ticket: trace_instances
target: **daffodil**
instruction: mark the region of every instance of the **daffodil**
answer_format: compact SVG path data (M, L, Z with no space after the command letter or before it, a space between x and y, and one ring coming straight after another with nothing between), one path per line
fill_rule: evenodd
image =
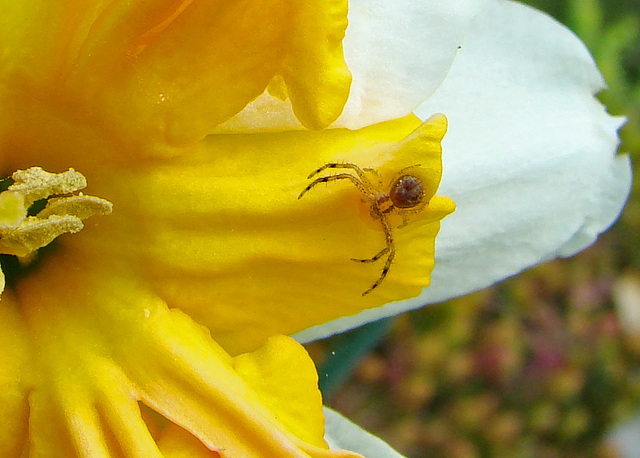
M358 456L335 448L347 438L370 444L366 456L395 453L331 412L327 442L316 372L301 346L284 335L373 308L369 316L309 330L305 337L323 335L396 311L478 288L556 254L570 254L588 243L617 216L629 185L628 160L613 158L619 121L609 119L591 97L603 85L587 53L563 29L531 11L501 1L425 2L381 5L375 2L84 1L80 2L3 1L0 22L0 173L5 178L0 196L0 249L5 282L0 301L0 341L4 356L0 376L0 411L5 421L0 437L1 456L210 456L212 451L223 457ZM406 174L418 182L419 201L393 200L393 185ZM524 25L534 36L519 36Z

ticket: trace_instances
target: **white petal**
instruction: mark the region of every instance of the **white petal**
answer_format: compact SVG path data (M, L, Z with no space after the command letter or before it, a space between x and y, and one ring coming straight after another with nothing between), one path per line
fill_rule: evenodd
M344 43L345 60L354 77L349 99L342 116L335 125L356 128L404 116L412 112L439 87L450 69L459 47L463 42L469 23L483 8L485 1L467 0L446 1L438 0L408 0L400 1L378 0L349 0L349 26Z
M419 298L391 304L305 331L295 336L303 341L319 338L429 303L438 302L485 287L548 259L571 255L587 246L617 218L630 192L631 168L628 156L615 156L618 143L617 130L624 120L611 118L591 95L605 87L603 80L586 48L572 33L547 16L520 4L497 0L475 19L463 48L442 87L416 111L423 118L435 112L444 112L449 119L449 130L443 142L443 180L438 193L452 197L458 206L456 212L444 220L436 242L436 262L430 285Z
M617 131L623 120L611 118L592 95L605 87L588 51L574 35L547 16L515 3L499 1L477 18L464 51L440 91L420 108L419 115L441 110L449 116L450 129L444 143L444 174L439 193L453 197L459 210L444 221L437 241L436 264L431 287L420 297L428 303L484 287L547 259L574 254L594 242L598 234L607 229L618 216L630 192L631 170L628 156L615 156L618 143Z
M404 457L391 448L386 442L364 430L338 413L324 406L325 424L325 439L332 450L343 449L354 451L368 458L402 458Z
M375 123L408 115L439 87L451 67L459 47L463 42L469 23L488 0L403 0L399 1L377 0L349 0L349 22L344 41L345 59L353 77L350 96L342 115L332 127L358 128ZM293 114L289 100L283 102L265 93L249 105L240 113L218 128L215 132L226 132L238 130L271 131L303 128Z

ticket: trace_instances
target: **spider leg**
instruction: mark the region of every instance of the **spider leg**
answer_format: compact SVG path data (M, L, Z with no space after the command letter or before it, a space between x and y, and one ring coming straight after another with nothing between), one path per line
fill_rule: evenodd
M408 224L409 220L409 214L420 213L424 208L424 207L428 205L430 201L429 200L425 200L424 202L417 207L410 209L403 209L400 213L402 217L403 222L402 223L398 228L400 228L404 227Z
M397 178L403 175L406 171L411 169L414 168L419 167L422 165L420 164L416 164L411 166L405 167L403 168L396 173L396 178Z
M374 262L381 258L382 257L387 253L389 252L389 248L385 247L377 254L374 256L375 257L362 259L358 258L351 258L352 261L366 263Z
M330 168L346 168L354 170L360 179L361 182L370 185L370 183L363 169L355 164L351 163L327 163L310 174L307 178L310 179L314 176L323 171Z
M375 289L384 279L388 273L390 269L392 263L395 256L395 249L390 250L388 257L380 277L368 290L362 293L362 297L366 295Z
M299 199L306 193L318 184L343 179L348 179L363 193L368 195L369 191L367 185L362 182L357 178L352 175L345 173L340 174L322 177L318 178L312 182L302 191L298 197Z
M386 216L383 214L379 216L385 234L386 242L386 247L377 254L372 259L351 259L358 262L373 262L381 258L386 254L387 258L381 274L377 281L367 290L361 295L364 296L371 292L384 280L387 275L395 256L395 246L392 231Z

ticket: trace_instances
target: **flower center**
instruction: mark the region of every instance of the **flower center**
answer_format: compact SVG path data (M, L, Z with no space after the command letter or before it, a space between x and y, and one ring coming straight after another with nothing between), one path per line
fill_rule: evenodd
M22 267L28 265L35 259L39 249L48 245L59 236L65 233L76 233L84 227L82 221L92 215L101 214L105 215L111 213L112 204L106 200L91 196L87 196L78 191L87 186L86 177L72 169L59 174L49 173L38 167L33 167L29 169L16 171L10 178L0 181L0 263L5 274L10 275L20 271ZM4 274L0 270L0 294L4 289L5 281Z

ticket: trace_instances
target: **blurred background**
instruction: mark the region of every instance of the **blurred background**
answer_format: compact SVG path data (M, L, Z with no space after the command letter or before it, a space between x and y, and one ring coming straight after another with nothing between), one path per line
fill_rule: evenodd
M492 288L442 304L432 306L307 346L317 364L326 403L385 440L408 457L593 457L640 456L640 443L635 444L635 454L621 455L621 442L640 441L640 424L626 435L615 428L640 417L640 186L636 179L631 197L619 221L594 246L573 258L544 264ZM621 131L621 151L631 154L636 177L640 175L640 0L533 0L524 2L551 14L581 37L594 56L610 88L598 96L612 114L628 116L628 122Z

